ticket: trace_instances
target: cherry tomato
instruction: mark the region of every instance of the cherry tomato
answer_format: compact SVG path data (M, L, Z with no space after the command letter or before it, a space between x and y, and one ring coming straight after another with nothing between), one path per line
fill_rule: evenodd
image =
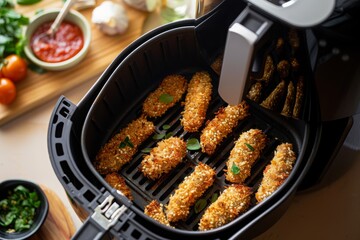
M3 104L7 105L11 103L15 100L16 94L16 87L15 85L10 79L6 78L0 78L0 103Z
M25 60L19 56L14 54L7 56L4 60L3 64L4 64L1 70L3 77L11 79L14 83L20 81L26 77L27 73L27 65Z

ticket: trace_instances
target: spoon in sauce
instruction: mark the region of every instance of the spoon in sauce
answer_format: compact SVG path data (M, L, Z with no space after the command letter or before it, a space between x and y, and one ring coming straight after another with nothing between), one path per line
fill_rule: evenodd
M37 36L34 40L34 44L36 44L38 42L43 38L53 38L54 35L67 14L69 12L71 7L77 0L66 0L66 1L61 9L59 13L50 27L47 31L42 34Z

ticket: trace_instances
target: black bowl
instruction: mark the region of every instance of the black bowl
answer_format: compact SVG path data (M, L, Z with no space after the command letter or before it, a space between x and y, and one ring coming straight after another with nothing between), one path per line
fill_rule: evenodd
M19 240L26 239L35 234L40 228L44 222L47 216L49 207L48 201L46 196L40 186L30 181L24 180L8 180L0 183L0 201L8 196L8 190L12 190L19 185L21 185L25 187L31 191L35 191L37 194L41 202L40 206L36 209L34 221L30 228L26 230L20 232L12 233L8 233L4 227L0 226L0 239L5 240L11 239L15 239Z

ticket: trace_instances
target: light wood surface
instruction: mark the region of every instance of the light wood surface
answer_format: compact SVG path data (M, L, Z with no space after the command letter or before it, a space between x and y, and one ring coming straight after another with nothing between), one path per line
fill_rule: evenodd
M47 197L49 204L49 211L46 219L44 223L36 234L32 236L29 240L66 240L71 238L75 232L75 227L71 217L65 206L57 194L53 190L43 185L41 187L45 193Z
M39 74L29 70L27 78L17 84L17 99L9 106L0 105L0 125L1 125L38 106L48 101L53 98L57 98L67 90L71 89L80 84L90 79L97 78L116 57L122 50L142 34L142 25L147 14L130 7L123 3L129 18L129 27L125 34L114 36L108 36L103 33L90 21L93 8L78 11L87 18L91 26L92 36L89 50L85 58L81 63L74 67L66 70L57 72L49 71L44 74ZM61 8L63 1L59 0L44 0L36 4L27 6L16 6L15 10L30 18L34 15L38 9ZM97 0L97 5L101 4L102 0Z

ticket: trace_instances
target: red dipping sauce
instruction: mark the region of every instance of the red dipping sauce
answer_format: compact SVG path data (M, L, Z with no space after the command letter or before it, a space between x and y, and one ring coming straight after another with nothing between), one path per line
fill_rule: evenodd
M35 31L31 38L30 44L33 51L36 57L43 61L51 63L61 62L71 58L77 54L82 48L84 44L83 34L80 28L76 25L70 22L63 21L56 32L52 37L48 36L43 36L38 40L34 40L40 35L44 35L51 25L52 23L51 21L43 24Z

